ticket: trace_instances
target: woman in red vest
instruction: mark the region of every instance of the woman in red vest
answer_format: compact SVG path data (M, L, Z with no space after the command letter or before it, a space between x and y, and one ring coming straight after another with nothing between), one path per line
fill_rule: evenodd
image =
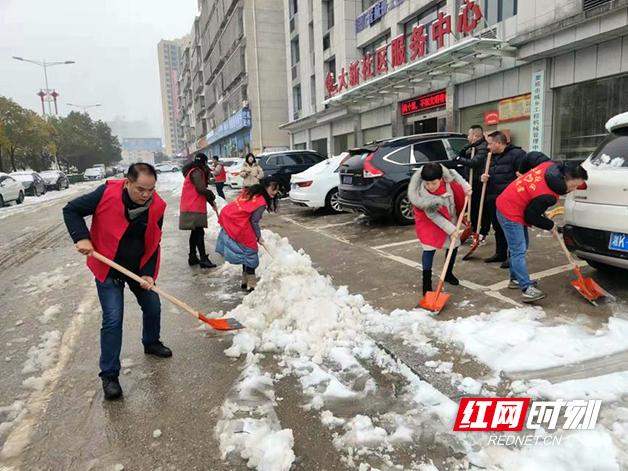
M118 379L120 368L124 298L124 285L128 284L142 309L143 317L142 341L145 353L161 357L171 357L173 352L160 342L160 298L152 289L159 272L160 251L163 217L167 206L155 190L157 174L152 166L144 163L138 163L130 166L125 180L110 180L92 192L70 201L63 209L65 223L78 251L87 256L87 265L94 275L103 315L100 336L100 371L105 399L112 400L123 396ZM139 284L90 256L94 250L142 277L144 281ZM87 228L84 218L92 215L91 230Z
M209 180L210 170L207 164L208 160L207 155L198 152L192 162L185 165L182 170L185 177L182 190L180 204L179 230L190 230L188 265L193 266L199 264L201 268L213 268L217 266L207 257L204 241L204 228L208 226L207 211L207 202L213 207L214 211L218 214L215 202L215 195L206 187Z
M259 223L265 210L274 211L276 207L276 198L281 186L278 182L263 179L259 184L243 189L241 193L221 210L218 221L222 228L217 241L216 252L222 255L228 263L243 265L241 288L252 292L256 286L255 270L259 264L258 249L258 242L263 243Z
M217 195L226 200L224 192L224 187L226 180L226 170L224 165L220 161L218 156L214 156L212 157L214 168L212 172L214 176Z
M507 240L510 257L510 280L509 288L522 290L524 303L531 303L542 299L547 295L535 286L535 282L530 279L526 259L529 242L527 226L535 226L552 232L555 237L559 237L554 222L543 215L546 210L557 203L559 197L573 191L588 179L587 171L575 162L555 163L539 152L531 152L526 157L520 169L526 168L526 162L543 162L520 176L507 187L497 199L496 204L499 223L503 229Z
M408 188L408 198L413 205L416 234L422 246L423 294L432 290L432 268L435 251L449 246L451 236L456 232L456 222L459 214L464 204L465 194L471 194L471 187L460 174L437 163L427 163L414 173ZM451 260L446 272L445 281L453 285L459 285L459 280L453 275L453 268L457 252L457 246L452 255Z

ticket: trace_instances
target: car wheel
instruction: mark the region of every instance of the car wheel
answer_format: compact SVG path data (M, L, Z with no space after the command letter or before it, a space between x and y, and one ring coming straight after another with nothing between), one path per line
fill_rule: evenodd
M63 188L62 182L59 182L56 186L56 190L59 191L61 191Z
M408 198L407 189L404 189L396 198L394 202L394 206L393 211L396 222L403 225L408 225L413 224L414 220L413 208Z
M23 191L20 191L18 196L17 201L16 199L17 204L22 204L24 200L25 196Z
M40 196L40 192L38 190L36 186L34 186L33 189L32 194L33 192L33 196L38 197Z
M327 194L325 202L325 206L328 211L336 214L344 212L343 211L340 205L338 188L334 188Z

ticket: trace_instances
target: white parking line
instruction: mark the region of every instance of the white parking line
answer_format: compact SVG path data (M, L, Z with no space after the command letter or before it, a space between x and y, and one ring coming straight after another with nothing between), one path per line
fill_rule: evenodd
M378 250L404 245L413 244L417 244L419 243L417 239L415 238L411 240L410 240L392 243L376 246L370 247L373 249Z
M341 223L335 223L322 226L321 226L316 229L324 229L337 227L344 226L352 224L356 221L352 220L350 221L349 221Z
M529 278L536 280L556 275L573 269L572 264L567 264L561 266L555 267L535 273L531 274ZM509 284L509 280L505 280L488 286L487 285L486 289L496 291L506 288ZM579 267L586 265L586 262L582 261L577 262Z

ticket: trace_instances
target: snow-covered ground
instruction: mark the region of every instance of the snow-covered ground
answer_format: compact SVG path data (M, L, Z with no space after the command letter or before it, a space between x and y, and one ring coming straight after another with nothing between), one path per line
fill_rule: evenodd
M347 465L355 469L372 469L366 463L374 457L391 466L400 466L396 453L398 447L427 440L425 430L429 428L431 440L464 456L463 461L490 469L618 470L628 464L624 431L628 429L626 409L615 405L627 389L627 373L556 384L536 381L514 382L511 394L525 393L532 397L603 398L605 412L594 431L548 431L562 439L559 446L501 447L485 443L485 434L451 433L458 405L378 348L372 336L384 333L399 336L418 351L428 354L437 352L430 339L451 343L489 366L495 375L484 382L451 373L462 389L478 394L486 384L495 383L502 371L529 370L581 361L623 350L628 332L628 322L625 313L611 319L606 328L592 333L576 325L545 325L543 310L536 308L511 309L447 321L436 320L424 310L396 311L388 315L370 307L360 295L350 294L346 287L335 287L329 278L318 274L306 252L294 250L288 240L265 230L263 235L270 252L261 251L260 281L256 290L227 315L237 318L247 327L235 335L225 354L230 357L246 357L246 366L229 399L222 406L222 417L215 430L223 457L236 453L250 466L262 470L288 470L295 459L293 430L282 427L274 410L278 400L273 385L287 374L296 376L308 401L303 407L320 412L321 423L333 431L335 444ZM404 378L406 385L397 395L395 408L387 412L373 413L365 405L378 397L380 386L372 373L374 367ZM260 360L270 354L279 359L280 373L264 371ZM161 189L179 191L174 178L160 181ZM436 361L433 366L446 374L451 371L451 364ZM215 218L211 218L209 231L214 239L219 231ZM347 416L341 404L352 402L353 415ZM364 404L364 413L355 413L356 404ZM430 463L412 462L417 469Z

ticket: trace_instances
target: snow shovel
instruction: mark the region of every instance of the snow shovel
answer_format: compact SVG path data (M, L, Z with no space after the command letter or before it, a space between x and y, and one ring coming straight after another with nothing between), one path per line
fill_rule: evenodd
M157 287L153 286L151 289L171 302L194 316L199 320L216 330L225 331L235 330L245 328L240 322L233 318L209 318L199 311L196 310L187 304ZM111 267L130 278L140 283L145 282L142 278L125 268L95 251L93 251L91 256Z
M480 232L483 217L485 197L486 195L486 190L488 181L483 182L479 207L478 214L478 218L476 226L476 232L473 233L473 241L469 251L466 255L463 256L463 260L468 260L475 251L479 246L480 242ZM484 173L488 174L490 167L492 154L489 152L487 156L486 164Z
M556 231L555 236L564 252L569 262L572 266L576 275L576 279L571 281L571 285L584 297L593 305L597 306L596 300L602 297L611 297L608 292L601 287L596 281L589 277L584 277L578 265L567 248L563 239Z
M463 221L465 228L460 237L461 243L465 243L467 239L473 235L473 230L471 221L470 206L469 204L465 218ZM469 178L468 183L472 186L473 184L474 170L472 167L469 172ZM474 159L475 155L475 147L471 147L471 159Z
M456 230L452 236L451 239L448 252L439 279L436 291L428 291L419 302L419 306L425 309L438 313L443 309L450 296L450 294L442 292L444 283L444 279L452 256L455 243L458 237L458 233L461 227L465 210L469 202L469 197L466 196L462 210L457 221Z

